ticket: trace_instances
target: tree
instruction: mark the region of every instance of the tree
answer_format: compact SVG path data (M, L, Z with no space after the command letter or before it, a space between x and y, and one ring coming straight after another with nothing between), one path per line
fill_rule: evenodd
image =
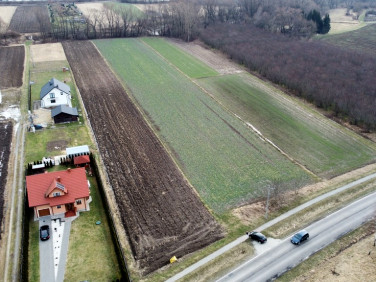
M321 34L322 32L323 26L323 22L320 14L321 13L316 10L313 10L309 12L307 16L307 20L310 20L316 23L316 27L317 27L316 33Z
M330 19L329 14L326 14L323 20L323 25L321 34L325 34L329 32L331 27L330 23Z

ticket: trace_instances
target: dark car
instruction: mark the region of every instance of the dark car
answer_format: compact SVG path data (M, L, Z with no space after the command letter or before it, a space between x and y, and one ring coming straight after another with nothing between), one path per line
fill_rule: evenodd
M255 231L251 231L253 232L246 232L247 235L253 240L257 241L262 244L266 242L267 240L266 235L265 237L262 233Z
M309 233L305 230L301 230L292 237L291 240L292 243L298 245L303 242L309 238Z
M43 241L48 240L50 237L49 226L47 225L43 225L42 227L41 225L40 232L40 239Z

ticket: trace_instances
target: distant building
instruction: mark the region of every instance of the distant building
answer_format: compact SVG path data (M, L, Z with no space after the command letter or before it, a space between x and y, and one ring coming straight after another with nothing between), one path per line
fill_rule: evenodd
M44 108L50 108L55 107L61 105L65 105L72 108L71 99L70 87L66 84L54 78L53 78L43 86L40 92L41 107Z
M53 119L55 124L58 123L74 122L78 120L78 113L77 108L72 108L65 105L60 105L51 110L51 116Z

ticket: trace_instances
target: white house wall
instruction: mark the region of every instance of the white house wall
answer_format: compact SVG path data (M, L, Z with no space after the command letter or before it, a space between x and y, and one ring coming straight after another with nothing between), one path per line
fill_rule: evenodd
M70 94L63 92L56 88L53 88L48 94L44 96L41 102L41 107L45 108L49 108L54 107L61 105L66 105L70 107L72 107ZM51 94L54 94L54 98L51 98ZM54 104L53 101L53 100L55 100Z

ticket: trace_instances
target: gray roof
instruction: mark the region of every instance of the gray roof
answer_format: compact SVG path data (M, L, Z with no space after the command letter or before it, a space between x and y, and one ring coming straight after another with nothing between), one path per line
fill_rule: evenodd
M66 148L66 152L67 156L75 154L85 153L89 153L90 152L89 149L88 145L81 145L83 146L79 146Z
M56 88L68 94L70 94L70 87L66 84L54 78L53 78L48 82L41 88L40 95L40 99L44 99L42 98L47 95L52 89Z
M51 114L52 118L61 113L65 113L71 115L78 116L78 113L77 108L72 108L68 106L64 105L60 105L51 110Z

